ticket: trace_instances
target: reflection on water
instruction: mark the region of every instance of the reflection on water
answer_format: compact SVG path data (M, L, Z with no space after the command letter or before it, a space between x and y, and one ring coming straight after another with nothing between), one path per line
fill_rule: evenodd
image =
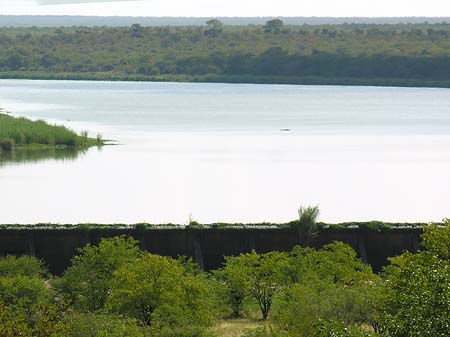
M105 138L118 140L122 145L104 147L100 153L95 148L81 154L73 150L43 150L27 154L15 154L0 169L0 223L35 223L39 222L70 223L187 223L190 213L198 222L286 222L295 219L299 205L320 205L320 220L327 222L383 220L405 222L438 221L450 215L450 89L308 86L244 85L173 83L0 80L0 105L18 115L66 125L78 132L89 130L91 135L103 134Z
M0 151L0 167L13 163L15 164L20 163L34 163L47 160L69 161L77 159L86 153L89 150L86 148L54 148L19 148L9 152L4 151Z

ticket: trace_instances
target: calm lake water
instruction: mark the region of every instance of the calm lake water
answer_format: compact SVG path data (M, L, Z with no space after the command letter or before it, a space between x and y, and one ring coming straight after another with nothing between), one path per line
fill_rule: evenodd
M88 130L93 137L99 132L107 139L117 140L121 145L93 148L82 154L33 156L29 161L23 155L0 161L0 223L24 223L47 222L74 223L82 222L123 223L147 222L158 223L186 223L190 216L200 222L282 222L296 219L298 205L321 205L320 221L335 222L355 220L416 221L437 221L450 216L450 90L442 89L312 86L150 83L0 80L0 106L16 115L42 119L69 126L77 131Z

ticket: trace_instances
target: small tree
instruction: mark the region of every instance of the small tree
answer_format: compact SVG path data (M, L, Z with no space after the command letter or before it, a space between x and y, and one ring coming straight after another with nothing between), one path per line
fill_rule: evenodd
M139 24L133 24L131 27L131 36L135 38L141 38L143 35L144 30L142 26Z
M148 253L144 253L140 258L129 264L123 266L116 271L112 280L111 293L108 299L106 307L109 311L137 319L143 324L150 325L156 331L168 329L174 329L188 325L203 326L209 325L213 318L213 312L208 297L208 289L202 276L198 276L187 273L187 269L177 260Z
M244 301L249 295L247 280L244 274L246 270L242 270L239 265L240 261L233 257L225 257L225 267L219 270L213 272L215 277L224 285L225 297L225 301L231 309L234 318L238 318L242 316Z
M280 289L284 282L284 278L283 271L287 262L288 255L286 253L272 252L264 254L257 254L254 250L250 253L242 254L236 257L230 257L226 258L226 263L223 269L224 275L230 275L230 295L237 298L231 301L238 305L237 300L248 294L248 295L256 300L260 308L263 320L267 319L273 302L273 297Z
M283 21L279 19L274 19L266 22L266 23L264 26L264 32L269 33L280 33L284 25Z
M364 264L357 258L356 253L350 246L340 242L336 242L325 246L319 250L308 248L295 247L290 254L286 274L289 278L289 286L283 288L283 293L279 296L281 309L274 318L275 323L283 330L293 336L304 337L312 336L320 320L340 322L348 326L359 325L373 325L376 321L376 302L379 291L380 278L372 273L370 266Z
M212 20L208 20L206 23L208 27L206 31L205 30L205 35L213 37L219 36L223 29L223 23L220 21L216 19L210 19Z
M114 271L123 265L131 262L140 256L141 252L138 247L138 242L132 238L120 237L103 239L98 246L94 246L88 245L80 250L80 255L76 256L72 259L72 265L67 269L62 278L55 280L54 283L55 288L65 297L73 303L76 308L86 311L94 311L103 308L108 294L110 290L110 283L113 277Z

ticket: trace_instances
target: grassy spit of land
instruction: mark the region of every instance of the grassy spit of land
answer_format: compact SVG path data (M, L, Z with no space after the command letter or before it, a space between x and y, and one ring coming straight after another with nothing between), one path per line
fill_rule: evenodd
M0 113L0 151L6 152L10 152L15 148L37 148L64 147L68 148L98 146L104 145L104 142L100 134L95 138L89 138L86 130L80 136L72 130L64 126L51 125L42 120L34 121L21 117L19 118Z

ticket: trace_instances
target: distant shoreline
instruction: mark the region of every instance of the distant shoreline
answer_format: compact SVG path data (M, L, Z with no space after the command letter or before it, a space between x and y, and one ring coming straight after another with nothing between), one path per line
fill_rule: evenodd
M181 26L202 25L212 17L170 17L166 16L156 17L108 16L47 15L46 15L0 15L0 27L60 27L83 26L87 27L112 26L116 27L123 26L129 26L136 23L145 26ZM433 24L438 24L443 22L450 23L450 17L303 17L299 16L291 17L282 17L269 16L265 17L213 17L229 25L243 26L246 25L263 25L266 21L277 18L282 20L288 25L317 25L340 24L414 24L427 22Z
M314 77L276 76L228 75L230 76L218 75L160 75L156 76L136 75L131 75L107 73L49 73L27 72L0 72L0 79L44 80L60 80L83 81L109 81L113 82L117 81L132 82L168 82L191 83L208 83L241 84L308 85L341 86L372 86L395 87L413 87L436 88L450 88L450 79L445 81L435 80L411 79L396 79L374 78L367 79L359 78L336 78Z

